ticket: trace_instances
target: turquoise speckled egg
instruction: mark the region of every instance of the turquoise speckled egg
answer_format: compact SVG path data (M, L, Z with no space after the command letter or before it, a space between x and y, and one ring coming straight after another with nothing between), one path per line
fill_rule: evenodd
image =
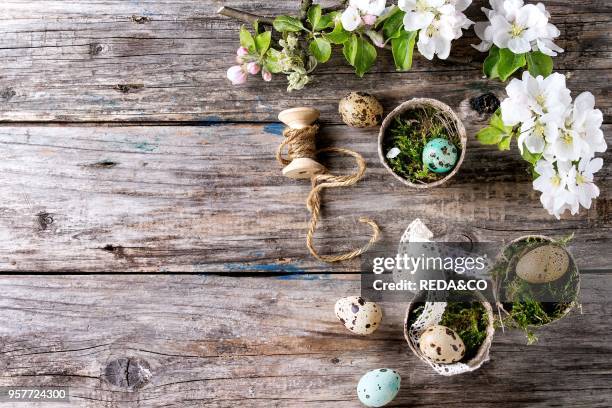
M390 403L396 396L400 387L400 375L394 370L386 368L382 368L367 372L360 380L357 387L357 393L360 401L367 407L381 407Z
M453 169L457 161L458 153L456 146L451 143L446 139L440 138L435 138L427 143L423 151L422 159L424 164L432 171L436 173L446 173Z

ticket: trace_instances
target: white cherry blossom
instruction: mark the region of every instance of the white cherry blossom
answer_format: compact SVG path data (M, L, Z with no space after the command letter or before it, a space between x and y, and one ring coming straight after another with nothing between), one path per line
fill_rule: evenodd
M599 188L594 183L594 174L600 170L603 166L603 159L599 158L593 159L582 159L578 165L578 168L574 167L574 176L572 180L574 182L568 184L569 191L573 193L582 207L589 209L592 203L592 199L597 198L600 192Z
M475 32L482 41L479 45L472 45L478 50L484 52L489 50L494 43L499 48L509 48L515 55L532 51L539 51L550 56L556 56L558 52L563 52L563 49L554 44L553 40L559 36L560 32L553 24L549 23L550 14L546 11L545 7L541 2L536 5L530 4L524 4L523 0L490 0L492 9L482 8L489 21L485 22L476 22L475 27Z
M385 10L386 0L351 0L348 7L343 12L341 15L341 22L344 29L348 31L354 31L363 25L372 25L375 21L377 16L381 15Z
M426 58L430 60L436 55L441 59L446 59L450 55L451 43L455 36L454 25L454 16L443 14L432 22L426 29L420 31L417 46L420 53Z
M545 78L541 76L533 77L528 71L524 71L521 80L515 78L507 85L506 90L508 97L501 103L502 119L506 125L513 126L519 123L534 121L533 116L538 115L543 117L543 121L561 123L571 104L571 98L570 91L566 87L565 75L554 73Z
M382 14L385 9L386 0L351 0L351 4L361 11L365 15L371 15L378 16Z
M399 0L398 6L405 14L403 22L406 31L415 31L427 28L433 21L435 17L437 9L445 4L445 0Z
M535 169L539 176L533 182L533 188L538 191L542 192L540 200L545 209L552 215L559 218L565 209L571 194L566 188L568 180L571 163L567 162L561 162L553 163L544 159L536 163Z
M363 21L360 14L358 9L352 6L348 6L344 11L341 16L341 22L344 29L348 31L355 31L358 27L362 25Z
M601 153L606 151L607 147L601 127L603 120L602 112L598 109L594 109L595 99L591 92L584 92L575 98L571 115L568 119L571 123L572 128L584 142L584 149L581 156L588 158L593 157L595 153Z
M418 31L417 49L425 57L431 60L436 54L441 60L449 57L452 41L461 37L463 29L467 29L473 22L466 17L463 11L471 4L471 0L399 0L398 7L405 12L403 23L405 31Z

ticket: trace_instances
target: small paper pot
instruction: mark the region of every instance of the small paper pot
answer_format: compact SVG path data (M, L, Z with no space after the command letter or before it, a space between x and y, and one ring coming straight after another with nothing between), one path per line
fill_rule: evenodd
M451 179L458 171L463 162L466 153L467 143L467 139L465 127L459 118L449 106L435 99L423 98L415 98L401 104L386 116L380 128L378 139L378 152L379 158L384 167L397 179L407 186L416 189L427 189L443 185ZM453 131L458 135L461 145L461 150L460 155L453 169L442 178L438 180L428 183L415 183L395 173L388 164L383 149L387 131L394 118L407 112L419 108L432 108L442 115L454 127Z
M504 280L498 276L493 278L494 290L498 299L501 298L501 292L503 285L503 281L507 280L509 276L514 276L516 264L521 255L526 252L527 247L515 254L509 259L505 255L506 250L513 245L529 240L538 240L544 242L554 242L554 239L541 235L528 235L517 238L504 247L501 259L506 263ZM537 325L528 325L527 327L531 329L535 329L549 325L558 321L567 315L576 305L576 301L579 297L580 285L580 275L574 257L570 252L566 250L570 260L570 264L568 273L572 273L576 274L576 297L550 322ZM502 315L511 315L505 307L503 302L498 302L496 305ZM529 250L534 249L534 244L529 246Z
M441 364L433 362L424 355L419 348L419 344L412 339L409 334L410 326L410 319L412 314L419 304L426 301L427 295L427 291L420 291L408 305L404 321L404 336L412 352L421 360L433 367L437 373L445 376L449 376L476 370L485 362L489 360L489 353L495 332L494 323L494 316L491 304L478 292L473 292L475 300L482 304L485 310L488 322L486 330L486 337L473 357L466 361L461 361L449 364Z

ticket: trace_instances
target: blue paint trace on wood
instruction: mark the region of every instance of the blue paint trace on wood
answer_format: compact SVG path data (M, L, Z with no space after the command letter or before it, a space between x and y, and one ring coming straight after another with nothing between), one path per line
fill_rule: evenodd
M238 264L225 264L224 267L228 272L258 272L279 273L283 273L275 278L279 280L319 280L324 279L329 276L326 274L309 274L304 270L295 265L289 264L262 264L258 265Z
M293 274L282 275L277 277L278 280L319 280L326 279L330 276L327 274L316 274L296 273L291 273Z
M284 126L282 123L273 123L265 126L264 125L264 130L265 132L277 135L281 135L283 134Z
M134 144L134 147L139 150L149 152L155 151L158 147L159 146L155 145L149 143L145 141L146 142L139 142Z
M219 116L213 115L209 115L211 116L207 116L201 119L199 122L204 125L211 125L218 124L223 122L223 119Z
M232 272L242 272L246 271L259 272L270 272L275 273L281 272L298 273L302 274L306 272L298 267L298 266L290 264L260 264L256 265L240 264L225 264L224 267L227 271Z

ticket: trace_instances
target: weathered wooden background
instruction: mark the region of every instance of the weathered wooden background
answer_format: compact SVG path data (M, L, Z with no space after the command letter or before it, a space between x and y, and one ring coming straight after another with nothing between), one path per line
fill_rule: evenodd
M259 1L122 1L4 0L0 5L0 262L1 271L233 272L229 275L0 276L0 385L71 385L74 406L93 407L232 406L357 406L354 388L361 373L386 365L399 369L404 381L396 406L560 406L607 407L612 405L611 271L612 153L604 154L606 166L596 177L602 194L589 211L557 221L542 209L518 154L501 153L475 143L473 135L488 119L471 110L469 100L488 91L503 96L503 84L483 79L479 67L483 56L468 45L477 42L471 30L453 46L453 56L475 60L471 66L415 59L413 71L396 74L389 54L379 59L374 72L359 80L337 53L305 90L286 94L285 79L278 76L269 84L251 77L246 86L231 87L224 72L233 62L239 24L214 14L223 5L268 15L292 12L297 0ZM544 330L538 345L527 347L519 333L498 333L489 364L476 373L447 379L437 377L409 353L400 331L404 305L385 305L385 327L370 338L354 338L333 319L334 300L359 291L358 260L329 267L310 258L304 244L308 183L284 179L273 157L282 129L275 118L280 110L299 105L315 106L322 111L321 145L345 146L362 153L369 163L366 178L355 186L324 194L324 217L315 242L322 251L340 250L363 243L369 236L356 219L365 214L380 223L386 241L395 242L412 219L420 217L440 236L505 241L533 232L556 236L576 233L572 249L583 271L583 310ZM466 124L470 138L466 161L451 186L425 192L410 192L388 175L376 159L376 130L351 130L342 125L336 110L339 97L352 89L373 92L388 110L410 97L435 97L454 107ZM556 70L567 75L574 96L589 89L604 114L604 132L611 145L612 5L608 0L545 1L562 36L558 42L567 51L555 59ZM351 171L352 161L334 156L326 161L335 173ZM467 13L474 20L482 19L478 0Z

